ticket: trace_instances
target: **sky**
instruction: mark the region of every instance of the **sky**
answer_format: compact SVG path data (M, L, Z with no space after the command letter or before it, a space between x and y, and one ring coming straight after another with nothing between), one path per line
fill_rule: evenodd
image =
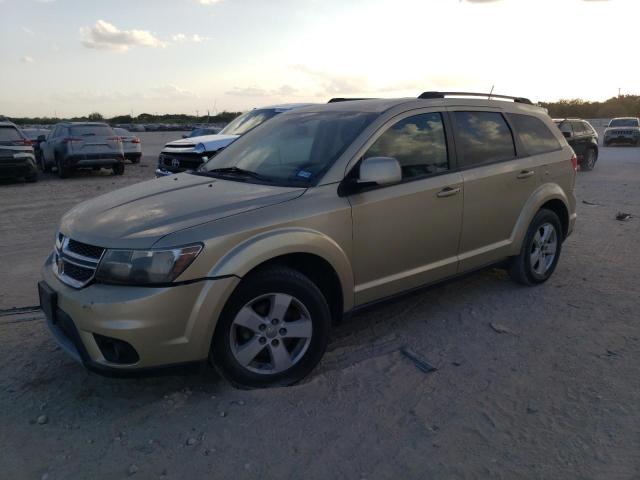
M553 101L563 98L604 100L618 94L640 94L638 25L640 0L0 0L0 113L9 116L75 116L97 111L106 116L147 113L183 113L203 115L224 111L242 111L271 104L294 102L325 102L334 96L370 96L393 97L416 96L426 90L486 91L527 97L537 101Z

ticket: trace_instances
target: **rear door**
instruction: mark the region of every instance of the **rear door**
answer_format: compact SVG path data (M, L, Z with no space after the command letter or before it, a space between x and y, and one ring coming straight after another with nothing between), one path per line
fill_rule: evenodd
M587 144L589 139L588 133L585 128L583 122L579 121L573 121L571 122L574 134L573 140L571 144L576 154L581 159L585 153Z
M458 159L464 182L464 201L462 235L460 241L460 272L490 264L506 256L512 242L511 236L518 218L526 201L540 184L541 170L544 160L517 150L512 128L502 111L476 108L451 107Z
M426 111L406 113L390 121L374 140L362 157L394 157L401 164L403 182L393 185L373 188L353 194L348 197L352 207L353 231L353 266L356 285L355 290L355 304L362 304L455 274L457 270L457 253L461 224L463 195L462 188L462 176L455 169L449 149L451 135L442 112Z

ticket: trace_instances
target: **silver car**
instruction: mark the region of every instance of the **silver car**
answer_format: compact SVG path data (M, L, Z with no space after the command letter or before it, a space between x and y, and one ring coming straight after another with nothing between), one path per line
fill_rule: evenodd
M140 138L134 135L129 131L123 128L115 128L114 131L122 140L123 151L125 159L129 160L134 164L140 162L142 155L142 147Z
M114 174L121 176L124 172L124 154L121 140L110 126L105 123L89 122L64 122L56 125L50 134L46 137L38 137L42 154L42 166L44 171L50 171L52 167L56 167L60 178L66 178L76 169L92 168L96 170L103 167L113 169Z

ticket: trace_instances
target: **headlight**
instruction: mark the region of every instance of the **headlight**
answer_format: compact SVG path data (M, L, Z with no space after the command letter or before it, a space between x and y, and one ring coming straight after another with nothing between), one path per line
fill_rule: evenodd
M200 154L204 153L206 150L206 148L204 144L202 143L200 143L195 146L194 151L195 153Z
M131 284L143 285L148 284L163 284L173 282L193 261L202 250L202 246L198 244L170 249L148 250L109 250L105 252L96 272L96 280L108 283Z

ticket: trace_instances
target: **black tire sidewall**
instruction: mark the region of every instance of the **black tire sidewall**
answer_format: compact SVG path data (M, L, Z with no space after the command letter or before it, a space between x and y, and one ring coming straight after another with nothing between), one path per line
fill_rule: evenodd
M522 251L524 266L524 271L527 278L531 284L537 284L542 283L549 279L554 272L559 260L561 254L563 237L562 229L560 221L557 215L552 211L544 209L538 212L532 221L526 235ZM552 264L544 275L540 275L535 272L532 267L530 257L530 253L534 237L538 229L545 223L550 223L556 229L557 243L556 255Z
M222 375L237 386L249 388L260 388L291 385L299 381L311 372L319 362L323 355L328 341L330 325L330 312L326 300L316 285L300 273L287 269L278 269L248 277L240 284L227 303L220 317L212 342L211 359ZM312 339L302 359L288 370L273 375L259 374L247 370L238 363L232 353L229 336L232 323L238 311L250 301L262 295L271 293L283 293L293 296L303 303L309 312L313 323Z

